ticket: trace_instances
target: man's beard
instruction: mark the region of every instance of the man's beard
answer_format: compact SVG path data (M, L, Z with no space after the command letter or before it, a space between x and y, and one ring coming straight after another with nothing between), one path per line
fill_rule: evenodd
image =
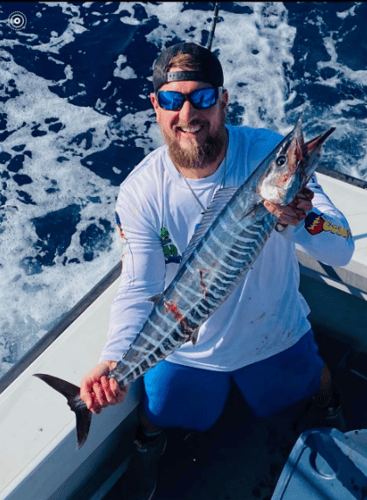
M226 143L226 130L223 123L219 130L213 135L209 135L203 145L198 145L194 138L190 142L190 146L184 149L181 147L176 139L168 136L163 129L161 130L165 141L168 147L168 152L170 157L174 164L180 168L189 169L202 169L215 162L221 154ZM194 127L195 123L190 124Z

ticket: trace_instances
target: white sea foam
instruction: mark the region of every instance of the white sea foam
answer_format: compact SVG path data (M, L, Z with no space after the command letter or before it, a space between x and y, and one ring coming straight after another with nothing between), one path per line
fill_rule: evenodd
M260 2L251 4L253 14L239 15L228 13L223 13L224 22L219 24L216 35L215 46L219 48L219 57L223 64L226 79L225 86L228 87L231 103L243 108L242 124L254 127L269 127L284 133L285 104L291 96L284 73L284 64L291 68L293 57L290 51L295 34L295 29L287 24L285 7L280 3L264 4Z
M339 18L344 19L348 17L349 16L354 16L356 15L355 10L357 5L353 5L351 8L346 10L342 12L337 12L336 14ZM361 3L359 2L358 2L359 4Z
M15 154L13 147L25 144L25 151L31 151L32 158L26 156L21 173L32 180L31 184L20 186L11 178L6 181L6 204L0 215L5 218L1 225L0 250L0 278L2 285L0 305L0 330L6 339L6 349L13 345L13 351L0 359L10 360L19 358L38 340L40 329L44 332L90 290L119 260L120 248L118 237L114 235L109 252L96 252L96 259L88 263L83 259L84 250L80 243L80 234L93 222L102 229L99 219L107 220L114 227L113 211L118 188L111 186L109 181L102 179L94 173L81 165L80 161L83 157L106 148L110 143L105 134L109 118L90 108L83 108L66 102L48 89L48 82L17 65L7 54L7 61L0 62L0 78L5 85L12 79L16 79L17 89L20 95L4 103L3 108L8 117L8 130L15 130L2 144L2 151ZM60 256L56 255L53 266L45 267L40 274L29 274L21 263L43 254L32 246L39 240L31 220L74 204L80 205L80 219L67 250ZM63 127L58 133L48 131L45 119L56 117ZM76 136L91 129L91 144L87 151L85 141L76 144L72 142ZM19 199L19 191L27 192L35 204L24 204ZM35 137L30 133L38 126L39 131L47 131L46 135ZM9 368L9 362L0 363L0 374ZM78 259L81 263L62 264L67 260ZM88 201L88 197L101 199L99 204ZM57 162L60 156L70 161ZM55 192L45 193L49 188L54 188Z

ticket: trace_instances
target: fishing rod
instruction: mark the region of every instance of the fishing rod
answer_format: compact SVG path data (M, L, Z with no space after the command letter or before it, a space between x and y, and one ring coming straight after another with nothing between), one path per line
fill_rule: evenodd
M209 50L211 50L211 48L214 36L215 29L217 21L220 3L221 2L216 2L215 5L214 14L212 22L211 32L209 36L208 43L206 48Z

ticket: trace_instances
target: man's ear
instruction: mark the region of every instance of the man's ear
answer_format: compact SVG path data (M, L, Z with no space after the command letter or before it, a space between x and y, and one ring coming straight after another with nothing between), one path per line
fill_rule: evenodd
M224 107L224 109L227 107L228 103L228 91L225 89L224 88L222 95L222 100L221 102Z
M157 99L154 93L150 93L150 99L154 109L157 114L157 109L159 106L158 101L157 103Z

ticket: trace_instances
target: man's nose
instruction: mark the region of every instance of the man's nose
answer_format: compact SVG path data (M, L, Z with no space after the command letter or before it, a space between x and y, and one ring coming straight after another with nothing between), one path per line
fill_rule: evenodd
M189 122L195 114L196 112L195 108L192 105L189 100L185 100L185 101L180 111L180 120L184 121Z

